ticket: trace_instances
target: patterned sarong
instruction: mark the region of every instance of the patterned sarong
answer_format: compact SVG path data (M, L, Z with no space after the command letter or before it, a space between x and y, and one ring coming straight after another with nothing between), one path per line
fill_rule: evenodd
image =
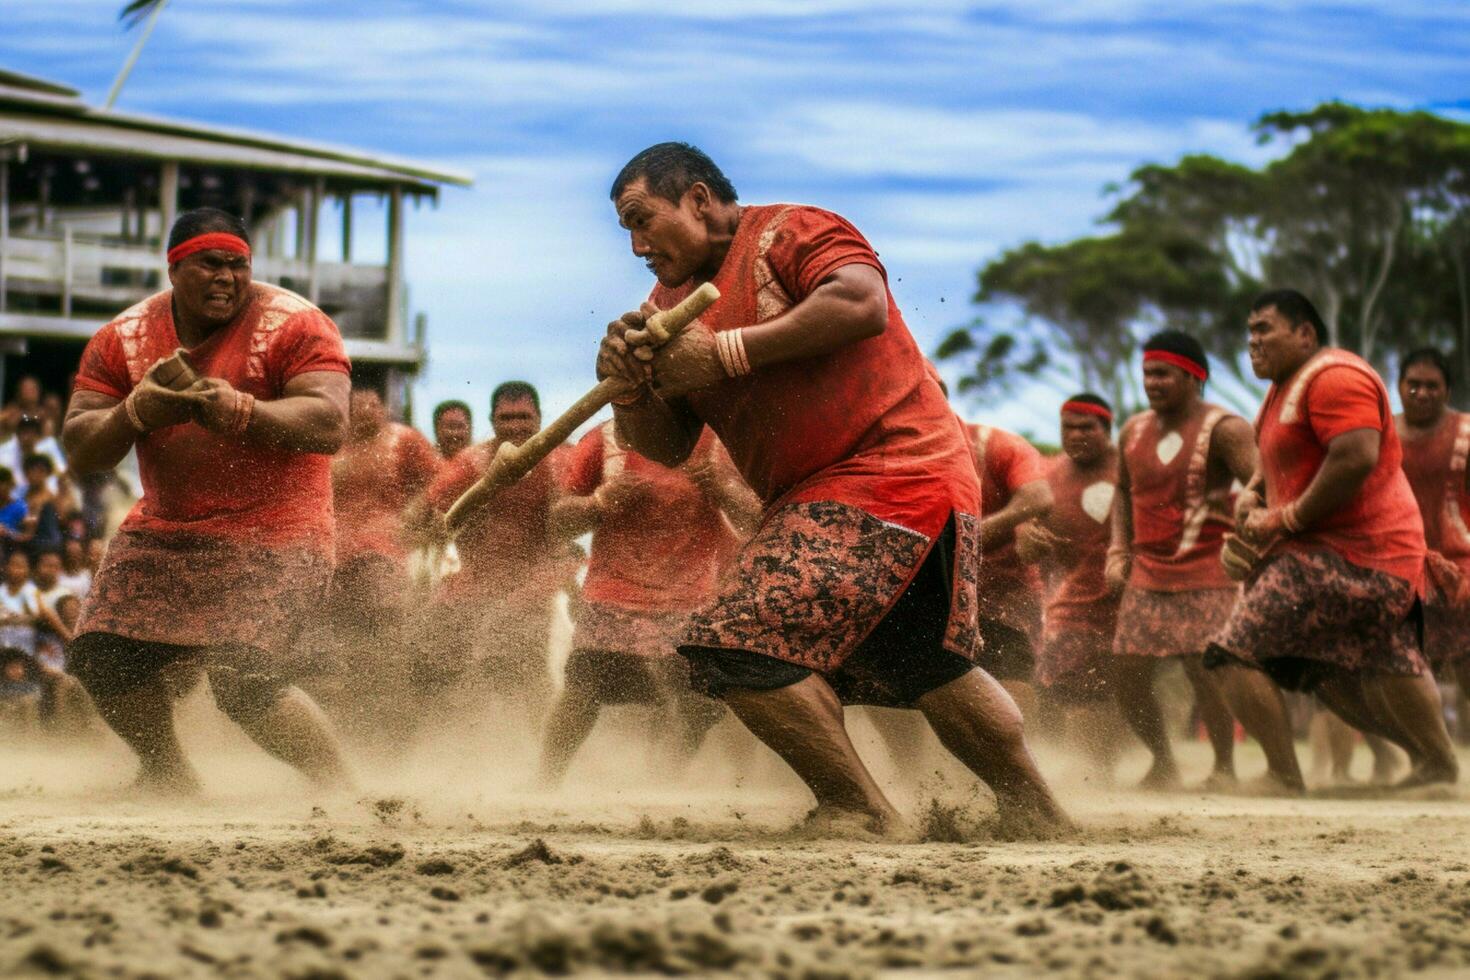
M608 603L588 601L582 604L577 614L572 646L577 651L626 654L651 658L674 656L677 652L676 647L690 614L683 612L638 612Z
M1113 652L1119 656L1141 656L1164 657L1201 654L1212 636L1226 623L1239 594L1237 587L1169 592L1130 587L1124 591L1119 611L1117 632L1113 644Z

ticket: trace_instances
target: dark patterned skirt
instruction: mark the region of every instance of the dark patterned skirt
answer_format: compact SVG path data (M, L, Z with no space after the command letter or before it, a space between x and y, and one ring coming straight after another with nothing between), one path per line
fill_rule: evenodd
M1438 586L1433 586L1424 604L1424 655L1436 672L1442 673L1456 668L1458 664L1470 658L1470 604L1453 604Z
M1038 683L1054 697L1068 701L1101 699L1108 695L1108 675L1112 658L1113 635L1089 628L1080 627L1057 632L1047 637L1041 647L1036 674Z
M732 574L727 575L714 602L692 617L680 646L755 652L826 674L837 670L883 619L918 570L932 543L925 535L879 520L857 507L830 501L790 504L774 512L742 550ZM955 514L953 589L943 648L973 661L979 646L977 613L978 521L970 515Z
M1115 655L1165 657L1201 654L1211 637L1226 623L1239 595L1238 587L1171 592L1142 589L1129 586L1122 596L1113 648Z
M1427 667L1420 648L1421 608L1411 583L1385 573L1352 564L1333 551L1285 552L1270 557L1253 573L1223 628L1212 638L1205 662L1210 668L1231 661L1265 670L1283 689L1310 690L1333 672L1418 675Z
M272 547L193 534L121 530L112 539L83 607L77 633L102 632L148 642L204 648L238 644L277 655L288 651L308 617L319 614L333 572L330 556L309 547Z
M576 651L614 652L653 658L677 655L676 646L690 615L686 612L647 612L635 611L604 602L584 601L577 614L572 646Z

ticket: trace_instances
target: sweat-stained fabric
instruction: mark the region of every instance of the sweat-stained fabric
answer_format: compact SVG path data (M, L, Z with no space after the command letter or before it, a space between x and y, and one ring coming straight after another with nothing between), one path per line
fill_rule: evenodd
M1447 409L1436 428L1422 434L1407 427L1399 417L1404 471L1419 506L1429 557L1425 602L1425 632L1424 653L1436 670L1448 668L1470 657L1470 494L1467 490L1467 459L1470 455L1470 414Z
M887 330L830 353L760 368L748 376L725 380L686 396L694 413L717 433L744 478L767 506L765 523L741 552L736 570L711 607L694 616L685 645L757 652L824 672L837 669L892 608L953 514L958 541L947 649L973 659L977 645L975 545L980 490L963 431L889 294ZM777 318L810 296L827 276L850 263L883 269L872 247L850 223L830 212L803 205L744 207L737 233L713 282L722 296L700 319L717 333ZM655 287L650 300L661 309L672 306L693 290L692 282L677 288Z
M1309 690L1330 670L1370 673L1416 674L1421 670L1419 598L1423 591L1426 548L1418 506L1401 467L1402 454L1385 387L1370 365L1355 355L1330 347L1319 352L1282 384L1272 384L1256 423L1269 507L1281 507L1299 498L1319 469L1333 437L1368 427L1381 433L1379 462L1358 493L1337 511L1299 535L1287 535L1274 545L1247 581L1227 623L1212 640L1205 661L1210 666L1231 660L1264 669L1285 688Z
M1013 532L996 545L983 549L979 580L980 616L997 622L1021 634L1029 641L1039 636L1041 624L1041 580L1037 569L1021 563L1016 553L1015 537ZM1030 483L1045 480L1043 459L1039 451L1022 437L990 425L965 424L981 487L981 514L989 515L1005 507L1020 488Z
M238 436L213 433L191 422L141 435L136 446L143 494L114 536L82 611L77 633L102 632L142 641L193 647L244 646L275 652L287 650L304 618L322 601L332 568L334 530L329 456L292 452L244 442ZM349 365L337 328L322 311L292 292L253 282L249 302L237 318L188 352L189 360L200 376L220 378L261 401L280 399L290 379L309 372L349 372ZM151 366L181 346L173 322L171 289L143 301L97 331L83 354L75 387L123 400Z
M1110 538L1110 516L1120 467L1116 452L1111 452L1099 465L1083 469L1063 452L1047 462L1046 475L1053 494L1053 509L1040 524L1063 542L1045 564L1046 586L1043 639L1037 662L1037 681L1049 689L1081 696L1097 696L1104 690L1117 616L1118 598L1106 585L1104 570Z

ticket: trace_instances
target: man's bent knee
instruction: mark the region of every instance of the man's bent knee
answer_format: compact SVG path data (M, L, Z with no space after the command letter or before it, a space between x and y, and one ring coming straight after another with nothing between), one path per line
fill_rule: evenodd
M230 719L243 726L248 726L260 720L273 709L289 689L289 683L266 663L262 654L252 650L232 650L225 654L220 654L212 658L207 670L211 688L217 707Z

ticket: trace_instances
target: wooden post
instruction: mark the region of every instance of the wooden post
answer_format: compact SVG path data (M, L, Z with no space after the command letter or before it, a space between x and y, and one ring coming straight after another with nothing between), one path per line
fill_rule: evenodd
M120 236L126 242L129 238L131 230L131 211L134 205L135 197L135 189L131 185L124 189L123 202L121 209L121 217Z
M307 194L308 221L306 239L308 274L308 300L314 304L319 303L320 287L318 271L318 229L320 222L320 212L324 194L324 178L318 176Z
M37 230L42 232L47 231L50 190L50 168L44 165L38 168Z
M404 299L403 270L404 261L403 252L403 190L401 185L396 184L392 187L389 201L387 254L388 276L386 303L385 335L383 339L391 343L401 342L404 328L402 307Z
M62 316L69 319L72 311L73 240L73 231L70 224L66 224L63 229L62 252Z
M353 193L349 191L341 196L342 216L342 260L344 264L350 265L352 261L353 211Z
M8 285L7 284L5 259L8 246L10 217L9 210L9 159L0 154L0 313L5 312Z
M305 189L301 189L295 196L295 203L294 207L296 216L295 231L294 258L298 263L303 261L305 257L306 229L306 198L309 192Z
M165 251L168 237L178 213L179 163L171 160L163 163L161 168L159 201L161 218L160 235L160 251Z
M240 198L240 218L255 237L257 234L256 226L251 222L254 209L255 193L255 186L251 177L247 175L242 178Z

